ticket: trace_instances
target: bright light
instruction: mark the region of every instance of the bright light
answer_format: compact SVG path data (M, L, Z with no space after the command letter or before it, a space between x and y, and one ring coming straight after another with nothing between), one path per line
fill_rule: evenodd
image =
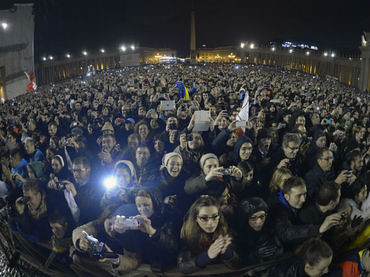
M87 51L84 51L81 53L85 56L87 56L88 55Z
M349 56L349 60L352 60L351 56L350 58Z
M289 53L293 53L293 49L289 49Z
M55 58L52 56L47 57L50 59L48 60L53 60Z
M132 44L130 48L132 49L130 50L135 50L135 46L133 45Z
M271 50L274 51L277 49L274 47L272 47Z
M310 55L310 52L308 51L307 50L306 55Z
M125 52L126 51L126 47L123 45L120 47L121 51Z
M245 46L245 43L241 43L240 46L242 48L246 47Z
M335 57L335 53L333 51L331 54L332 59L333 58Z
M4 22L2 22L1 25L4 30L6 30L8 27L8 23Z
M117 186L117 178L114 176L110 176L106 178L105 178L103 182L104 186L109 190L112 189Z
M250 49L254 49L255 46L254 43L251 43L250 45Z
M68 52L66 55L67 58L71 58L71 56Z
M324 52L324 55L325 57L329 55L328 54L327 52Z
M100 49L101 54L102 53L105 53L105 49Z
M42 60L45 61L48 59L46 57L42 57Z

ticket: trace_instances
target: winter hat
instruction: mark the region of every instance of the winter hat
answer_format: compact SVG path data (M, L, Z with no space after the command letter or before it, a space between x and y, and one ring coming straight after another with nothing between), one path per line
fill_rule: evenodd
M218 158L215 154L211 153L209 153L202 155L202 156L200 160L200 166L203 170L204 165L207 160L212 158L218 160Z
M239 205L241 214L244 215L241 217L248 219L255 213L261 211L268 212L269 208L265 201L261 198L257 197L250 197L252 198L247 198L242 200Z
M170 158L175 157L179 157L183 162L183 160L182 156L178 153L174 152L170 152L170 153L165 154L162 159L162 163L161 168L162 169L166 167Z
M121 164L122 164L126 166L126 168L128 168L130 172L130 174L132 178L135 182L137 181L137 177L135 168L132 162L128 160L119 160L114 166L113 172L114 170L114 173Z
M101 130L103 133L104 134L114 134L114 129L111 123L109 122L105 122L105 123L102 128Z

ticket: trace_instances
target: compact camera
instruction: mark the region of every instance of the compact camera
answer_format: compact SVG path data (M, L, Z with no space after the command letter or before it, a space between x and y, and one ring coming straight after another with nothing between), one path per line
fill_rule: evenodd
M105 244L102 242L98 242L100 241L93 237L88 235L87 238L89 242L89 245L92 255L96 257L101 257L104 247Z
M57 191L58 189L60 191L65 189L66 185L62 182L56 182Z
M232 171L232 169L231 168L228 168L220 170L220 173L224 175L231 175Z
M23 196L19 202L20 203L24 205L25 205L30 201L30 197L24 196Z

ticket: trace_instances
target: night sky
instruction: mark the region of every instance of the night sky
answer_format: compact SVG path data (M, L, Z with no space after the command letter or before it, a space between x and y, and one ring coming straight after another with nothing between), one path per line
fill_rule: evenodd
M141 46L178 49L180 57L188 54L190 41L190 13L193 0L149 0L35 0L35 54L36 62L43 55L53 55L62 59L66 51L79 56L84 48L91 52L96 52L103 47L109 51L116 50L121 43L134 43ZM370 0L322 1L284 1L280 0L268 1L261 0L257 1L245 0L241 1L199 0L194 2L196 14L197 48L204 44L209 47L235 45L239 45L242 40L260 43L276 40L292 40L314 44L323 50L330 50L348 52L358 51L363 30L370 32Z

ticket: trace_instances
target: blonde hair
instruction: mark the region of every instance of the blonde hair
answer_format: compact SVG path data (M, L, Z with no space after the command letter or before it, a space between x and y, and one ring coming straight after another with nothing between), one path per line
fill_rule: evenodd
M280 168L275 170L270 181L269 187L269 191L272 192L282 190L284 184L283 180L283 176L285 175L289 175L292 176L292 172L286 167L282 167Z
M226 235L228 231L228 227L226 222L220 209L220 206L216 198L207 195L203 195L193 203L185 217L183 225L181 229L180 238L182 239L192 252L198 254L208 249L211 243L216 240L219 235ZM208 207L213 206L217 207L220 218L219 219L218 225L215 231L212 235L212 238L209 238L208 234L201 229L196 220L200 210L203 207Z

